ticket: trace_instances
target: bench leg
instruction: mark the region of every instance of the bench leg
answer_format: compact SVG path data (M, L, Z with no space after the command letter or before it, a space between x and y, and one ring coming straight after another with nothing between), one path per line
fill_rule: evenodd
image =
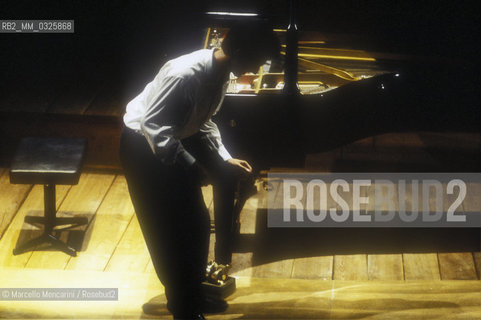
M46 233L50 234L53 230L55 222L56 212L56 192L54 184L44 185L44 212L45 218L44 222L45 232Z
M88 223L88 218L86 217L55 217L53 225L55 226L70 225L70 226L63 228L61 228L62 230L67 229L71 229ZM45 225L47 222L45 217L39 216L26 216L24 220L27 223L33 225L40 224ZM59 230L58 227L57 229L53 229L55 230Z
M30 240L17 247L13 250L13 255L18 255L22 253L26 252L35 247L48 241L47 236L47 234L42 234L42 235L36 238Z
M77 251L73 248L67 245L67 244L60 240L56 237L50 234L48 236L48 240L52 245L53 246L67 254L74 257L77 255Z
M29 251L34 248L45 243L50 243L54 247L55 247L63 252L72 256L76 256L76 250L60 240L56 237L50 234L45 233L40 236L36 238L32 239L17 247L13 251L13 255L18 255L23 253Z
M64 217L56 218L56 207L55 184L44 185L44 217L36 216L26 216L24 221L30 224L43 224L44 226L43 234L36 238L32 239L21 245L20 245L13 250L13 254L16 255L26 252L42 244L47 243L61 251L72 256L76 256L77 254L76 250L65 243L52 234L56 225L72 225L61 230L63 230L72 228L89 223L87 217Z

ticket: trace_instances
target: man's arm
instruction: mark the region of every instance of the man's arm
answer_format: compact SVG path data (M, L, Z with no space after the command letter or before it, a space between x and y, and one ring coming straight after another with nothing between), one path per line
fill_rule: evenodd
M220 133L216 124L210 119L201 127L200 131L206 134L207 138L208 138L209 148L214 151L218 152L221 157L230 164L240 168L247 172L252 172L252 168L248 162L244 160L238 159L233 158L222 143Z
M204 123L200 129L202 133L206 134L209 144L209 148L214 151L215 151L226 161L233 158L229 153L225 147L222 142L220 133L218 128L216 124L210 119Z

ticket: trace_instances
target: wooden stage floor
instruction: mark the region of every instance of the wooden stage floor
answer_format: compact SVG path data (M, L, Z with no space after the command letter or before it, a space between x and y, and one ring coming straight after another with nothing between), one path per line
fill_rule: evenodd
M233 261L233 275L237 277L238 289L228 300L230 306L224 314L209 315L208 319L460 319L481 319L481 252L432 246L419 251L388 248L335 245L348 233L315 231L323 235L309 248L282 246L276 252L271 233L262 234L259 222L260 208L265 207L265 193L258 179L258 194L249 199L241 215L241 243L235 250ZM0 318L62 318L129 319L152 318L171 319L164 306L163 288L156 276L128 194L124 176L120 174L95 171L84 171L77 186L57 186L58 216L83 215L89 218L89 226L60 234L62 238L81 250L76 258L60 252L42 249L13 256L12 251L15 246L39 234L40 230L24 223L25 215L43 215L43 186L10 185L7 168L0 168L0 288L25 288L56 287L60 288L93 287L119 288L119 301L111 302L0 301ZM159 304L158 315L147 315L142 312L142 304L152 299ZM212 212L212 194L210 186L203 189L207 206ZM284 241L296 244L286 233Z

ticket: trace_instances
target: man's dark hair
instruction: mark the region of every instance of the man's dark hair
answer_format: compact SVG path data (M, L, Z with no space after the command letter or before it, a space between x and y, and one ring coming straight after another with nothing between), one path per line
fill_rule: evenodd
M263 22L248 21L244 22L239 22L233 25L229 30L222 43L222 50L230 57L242 55L251 56L253 55L265 57L266 59L277 58L280 54L280 43L278 38L269 24Z

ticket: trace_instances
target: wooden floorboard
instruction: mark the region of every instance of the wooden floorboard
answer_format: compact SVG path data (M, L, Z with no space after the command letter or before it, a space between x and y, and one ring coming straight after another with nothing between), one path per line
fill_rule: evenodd
M481 282L476 281L372 281L355 283L351 282L335 282L333 286L332 306L329 319L480 319L479 308L481 304L481 291L479 287ZM465 287L468 283L475 286L469 288Z
M404 280L441 280L438 257L436 253L403 253L403 258ZM413 205L416 210L421 211L422 209L419 205L417 209L411 200L412 200L412 187L408 184L406 184L406 210L413 210Z
M31 287L42 288L112 288L118 290L119 301L0 301L1 318L11 319L16 318L28 318L32 319L51 318L68 319L75 318L90 319L138 319L142 317L142 305L153 296L163 293L163 288L157 279L150 274L134 273L124 273L72 270L25 269L23 270L0 270L0 273L9 279L2 279L2 286L13 288Z
M5 267L23 269L28 262L33 253L33 251L26 252L15 256L11 253L18 243L22 244L31 239L42 234L42 229L39 229L29 224L24 223L24 219L26 215L37 216L44 216L44 193L43 186L35 185L28 195L26 199L18 211L9 227L0 241L0 266ZM56 191L56 206L59 207L70 189L70 186L57 186Z
M297 279L315 279L332 280L333 268L333 256L322 256L320 257L316 257L296 258L294 261L292 275L291 277Z
M7 229L13 219L19 208L25 199L31 189L32 185L16 184L10 184L9 174L8 170L4 169L0 172L0 217L0 239Z
M438 260L438 257L436 253L403 253L404 272L404 276L405 280L439 280L441 279Z
M464 211L468 214L480 214L481 210L481 197L479 196L481 193L481 184L478 180L477 182L471 182L467 183L467 193L464 201L463 202L463 207ZM481 231L480 233L479 246L481 252Z
M91 270L103 271L106 267L115 249L134 214L134 210L128 192L125 177L119 174L115 179L98 209L94 219L88 229L88 233L86 237L89 240L83 242L83 247L78 256L69 260L66 269Z
M144 270L145 273L154 273L156 272L151 259L149 259L149 261L145 267Z
M111 257L104 271L112 271L123 272L145 270L150 260L150 256L137 218L134 214L126 230Z
M354 255L334 255L333 280L351 280L355 279L361 281L368 280L367 254L358 254Z
M402 254L368 254L368 280L404 280L404 275Z
M256 233L257 215L258 209L267 209L267 192L264 188L264 179L258 179L256 182L257 193L248 199L245 204L239 218L240 222L240 235L253 235ZM252 267L253 253L251 252L237 252L234 250L232 261L232 266L231 273L240 276L252 276L254 268Z
M237 291L227 299L229 306L224 313L208 315L207 318L212 320L243 319L400 319L481 319L481 281L339 281L284 279L259 279L240 276L237 280ZM11 288L31 287L36 288L58 287L67 288L118 288L118 301L0 301L1 317L10 318L48 319L59 318L106 319L138 319L142 318L168 319L172 318L165 306L166 302L163 287L153 274L134 272L105 272L72 270L35 270L1 269L2 278L2 287ZM157 304L156 315L147 315L142 312L142 305L147 302Z
M209 244L209 248L207 260L208 262L211 261L216 261L215 256L215 233L213 232L210 233Z
M252 277L263 278L291 278L293 269L294 259L286 259L278 261L263 264L254 266L252 273Z
M481 193L481 184L478 182L474 183L467 183L467 194L464 202L463 200L463 207L464 211L468 213L470 212L474 212L474 214L478 214L481 210L481 197L477 196ZM475 264L476 271L478 279L481 279L481 229L480 232L480 237L479 241L480 251L473 253L473 256Z
M263 187L263 179L258 179L255 184L256 190L257 188L257 193L248 199L247 199L239 217L240 225L240 235L251 235L256 234L257 218L258 209L267 209L267 191Z
M478 279L476 272L476 267L472 252L454 252L452 253L438 253L438 257L440 269L440 275L442 280L474 280ZM458 196L453 194L452 194L448 194L443 197L443 212L447 212L448 209ZM446 184L443 184L443 190L447 190ZM468 196L465 200L467 202L471 201Z
M474 280L478 279L476 272L475 262L473 258L473 254L470 252L458 252L454 253L440 253L438 254L440 269L441 280Z
M360 281L368 280L368 265L367 254L359 253L360 254L344 255L334 255L333 274L333 279L336 280L362 280ZM348 192L343 193L339 187L339 194L341 194L343 199L347 202L349 208L353 208L353 185L350 183ZM361 197L368 197L368 188L364 187L361 187L360 192ZM359 209L361 215L365 214L367 209L366 205L361 204ZM338 203L336 206L338 210L342 210Z
M86 213L90 218L95 217L90 224L81 249L77 257L73 258L61 252L41 250L13 256L12 251L16 244L40 234L40 230L23 222L25 215L43 215L43 186L35 186L27 194L24 201L19 204L3 237L0 241L0 266L18 268L63 269L126 272L132 271L137 272L155 273L142 233L130 201L124 175L115 176L110 174L84 173L78 186L57 186L57 207L59 207L59 216ZM349 280L429 280L478 279L481 268L481 253L462 252L442 253L419 253L367 254L361 252L347 255L299 257L275 261L268 261L250 251L234 252L232 271L234 275L264 278L285 278ZM241 234L255 237L248 241L262 241L262 237L256 238L257 217L258 209L267 208L266 199L268 192L263 189L263 180L257 180L258 193L248 200L241 216ZM212 188L203 188L206 205L212 209ZM8 170L0 167L0 181L7 182ZM4 207L11 197L0 196L0 204ZM209 259L213 258L214 235L212 233ZM15 185L4 183L5 188L10 188Z
M473 255L475 262L476 269L477 275L479 280L481 280L481 252L474 252Z
M94 216L112 183L115 175L107 174L89 173L85 173L81 175L78 185L73 186L57 212L57 216L86 216L89 220L90 225ZM53 250L47 251L37 251L33 253L26 266L28 268L64 269L67 265L72 257L62 252ZM67 241L66 237L68 233L62 232L61 240ZM79 233L83 234L87 230Z
M211 184L206 186L202 186L201 188L205 205L209 213L210 220L211 224L215 226L214 205L213 200L213 188ZM211 231L209 242L209 249L207 261L215 261L215 233ZM151 264L146 267L151 271L155 271L152 262L149 263Z
M230 272L233 276L237 276L252 277L254 268L252 266L252 260L253 254L252 252L236 253L234 251L232 259L232 268Z
M369 254L367 258L368 278L370 280L404 280L404 275L402 254L398 253L399 254ZM371 185L368 190L369 203L367 207L367 212L375 212L376 208L375 204L376 188ZM397 186L394 187L393 202L393 207L390 208L388 204L384 203L378 207L378 209L387 211L392 210L399 211L399 206L397 194ZM388 192L383 188L378 188L378 192ZM385 193L383 193L387 197L391 196L389 194Z
M204 200L206 207L209 211L209 213L211 217L212 220L213 218L213 212L214 208L213 201L213 189L211 185L207 185L209 186L203 186L202 188L202 192Z
M272 278L276 277L285 278L290 278L292 274L294 262L294 258L271 262L266 262L259 256L255 256L263 253L259 252L255 252L252 257L253 262L252 276L262 278ZM274 189L271 191L274 195L273 202L274 203L268 204L277 208L283 208L282 196L277 185L273 185ZM266 195L268 194L262 193L260 195ZM252 230L252 226L248 229Z

